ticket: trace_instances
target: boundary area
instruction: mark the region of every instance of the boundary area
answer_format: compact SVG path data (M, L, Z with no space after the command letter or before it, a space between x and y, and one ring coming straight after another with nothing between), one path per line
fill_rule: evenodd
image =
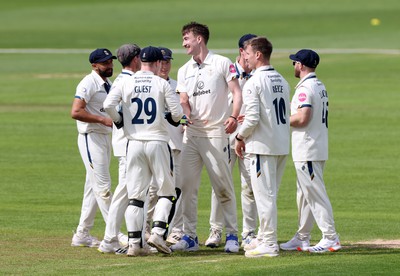
M90 53L93 49L66 49L44 48L4 48L0 50L0 54L85 54ZM353 49L339 48L323 48L319 49L315 49L318 53L333 54L375 54L396 55L400 55L400 49L381 49L357 48ZM224 54L233 54L237 53L238 49L209 49L215 53ZM299 49L274 49L274 53L291 53L296 51ZM174 54L184 54L186 53L185 49L171 49Z

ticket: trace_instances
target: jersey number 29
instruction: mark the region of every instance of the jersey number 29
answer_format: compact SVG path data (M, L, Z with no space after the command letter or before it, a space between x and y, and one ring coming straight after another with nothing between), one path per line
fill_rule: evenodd
M149 124L153 123L156 117L156 109L157 111L156 105L156 101L152 98L146 98L143 103L142 99L138 98L132 98L131 101L132 104L135 103L137 104L137 108L136 113L133 118L132 120L132 124L144 124L144 119L140 118L142 114L143 110L148 117L146 120L146 123Z

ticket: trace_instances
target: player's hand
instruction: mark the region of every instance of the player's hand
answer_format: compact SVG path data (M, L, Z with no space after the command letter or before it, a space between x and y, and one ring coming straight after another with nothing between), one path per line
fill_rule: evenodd
M111 118L106 117L102 117L104 118L101 122L102 124L106 126L111 127L113 126L113 122Z
M224 123L225 128L225 132L228 134L230 134L234 132L236 130L237 126L237 120L235 118L231 117L229 117Z
M244 141L240 141L236 140L235 143L235 152L237 156L241 159L243 159L244 158L243 153L244 151L245 153L245 143Z

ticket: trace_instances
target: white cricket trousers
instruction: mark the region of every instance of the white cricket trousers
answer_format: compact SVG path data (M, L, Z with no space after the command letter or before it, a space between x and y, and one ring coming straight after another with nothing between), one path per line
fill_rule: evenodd
M181 171L182 187L182 194L184 233L192 237L196 237L198 201L198 192L201 180L201 173L204 164L206 167L212 187L221 206L227 235L228 234L237 234L238 229L237 223L236 200L233 185L232 176L228 161L229 155L229 140L226 138L214 138L190 136L184 135L183 141Z
M250 163L249 154L244 153L244 159L238 158L234 150L231 149L230 154L230 165L231 173L233 172L234 166L237 160L240 174L241 188L241 200L242 218L243 216L242 225L242 238L244 238L251 232L255 233L257 226L258 219L257 214L257 209L253 192L251 184L250 169ZM210 221L210 225L212 229L222 230L224 225L223 224L224 221L222 211L217 199L213 190L212 189L211 204Z
M298 234L301 239L310 239L310 235L315 221L322 233L324 237L332 240L337 237L334 221L332 207L328 197L323 178L323 174L325 163L325 161L304 161L300 162L294 161L297 177L297 194L298 216L298 222L299 226L298 230Z
M78 147L86 169L86 177L80 220L77 231L88 231L93 227L97 209L99 208L105 222L107 221L109 207L111 202L112 195L111 190L111 179L109 170L111 157L111 138L109 134L90 133L78 135Z
M274 156L272 155L266 155L250 154L250 159L251 163L250 167L251 177L251 181L258 211L259 223L258 239L271 244L277 244L277 197L280 184L284 171L287 158L287 155Z
M176 197L175 189L175 185L173 181L173 176L172 157L169 148L168 143L163 141L149 141L129 140L127 154L127 173L126 171L128 198L140 201L146 204L148 190L153 176L155 185L157 185L157 194L159 198L154 210L153 221L167 222L172 205L172 201L164 197ZM128 205L125 215L126 223L128 232L136 232L141 231L143 236L143 227L146 217L145 208L132 205ZM154 227L152 231L160 235L165 234L165 229L158 227ZM133 238L134 243L139 242L140 238Z
M109 242L118 241L118 236L127 206L129 201L128 196L126 185L126 158L127 157L123 156L118 157L119 165L119 175L118 184L115 189L109 210L109 213L105 229L104 241L105 240Z
M152 182L155 180L153 179L149 189L148 198L147 224L148 230L152 229L151 228L151 223L153 219L153 215L154 211L158 198L157 194L158 186ZM172 232L173 230L178 231L182 231L183 226L183 222L182 209L180 202L181 202L181 196L176 203L175 208L175 212L172 220L169 226L169 231ZM172 150L173 166L173 176L175 187L181 189L180 178L181 152L180 150Z

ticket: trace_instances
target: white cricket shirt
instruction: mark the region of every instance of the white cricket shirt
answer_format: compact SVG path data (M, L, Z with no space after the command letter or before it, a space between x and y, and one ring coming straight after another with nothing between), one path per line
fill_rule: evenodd
M124 133L123 128L117 129L115 125L113 125L112 138L112 144L114 156L120 157L122 156L126 156L127 138L126 138ZM131 71L126 69L122 69L122 71L117 77L114 81L110 91L114 89L121 89L122 86L125 81L130 78L127 77L134 75L134 72ZM117 110L119 111L121 107L117 105Z
M78 85L76 89L75 98L83 99L86 104L86 111L91 114L105 117L109 117L107 113L103 110L103 103L107 96L107 93L104 86L105 81L92 69L92 72L84 77ZM111 133L112 128L99 123L89 123L76 120L78 132L82 134L93 132L97 133L106 134ZM111 81L107 79L107 80L111 87Z
M293 161L323 161L328 159L328 95L324 84L317 78L315 73L309 73L298 82L291 104L291 114L296 114L299 107L311 107L312 113L309 123L304 127L300 128L292 127L292 153Z
M126 137L130 140L143 140L147 141L154 140L168 142L170 138L168 133L164 116L166 108L171 111L172 116L175 121L179 121L183 115L182 107L174 94L175 94L168 82L148 71L138 71L125 82L120 89L113 89L104 102L104 108L114 121L118 121L120 117L115 108L121 102L122 106L124 125L123 129Z
M271 66L263 66L256 69L251 77L244 86L242 94L245 107L245 119L239 131L240 135L246 138L246 153L269 155L285 155L289 154L290 144L290 122L289 118L290 98L290 89L286 80Z
M177 93L187 93L191 110L190 118L193 123L186 130L188 135L203 137L229 137L225 132L224 122L230 116L229 109L228 94L230 93L228 89L228 82L235 78L236 72L233 64L228 58L215 54L210 51L203 63L199 65L192 57L189 61L178 70L177 89Z

